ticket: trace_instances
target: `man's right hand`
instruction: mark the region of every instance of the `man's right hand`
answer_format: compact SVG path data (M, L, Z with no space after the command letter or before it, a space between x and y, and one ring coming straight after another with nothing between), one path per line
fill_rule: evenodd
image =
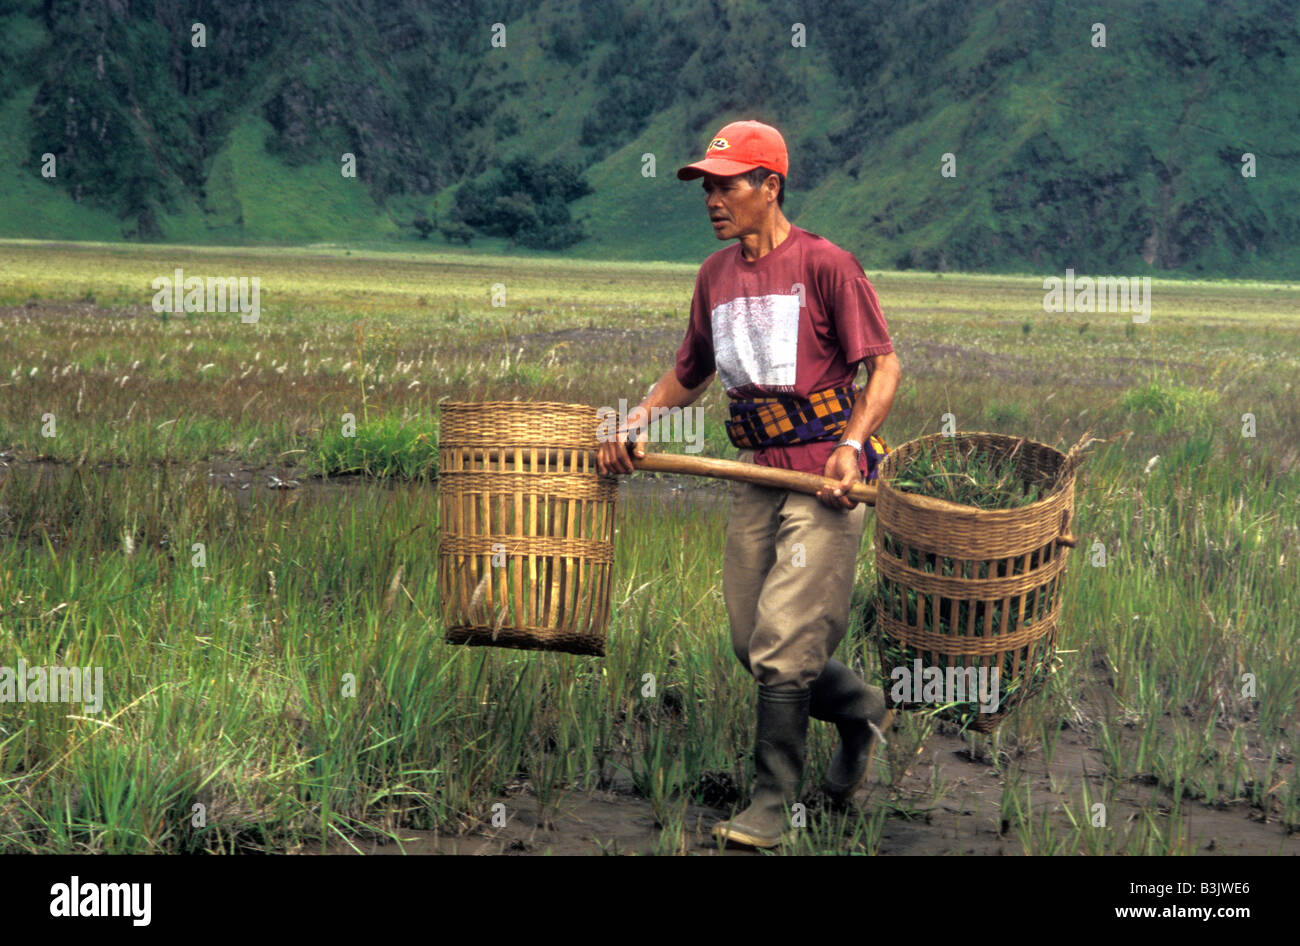
M630 431L620 431L617 440L600 443L597 454L597 471L602 474L631 474L635 469L632 459L632 452L639 459L645 457L645 443L637 437L638 429L634 427ZM631 447L627 441L635 439L635 445Z
M598 443L597 467L600 474L630 474L636 470L632 460L646 457L645 439L649 429L653 411L658 408L686 407L693 403L706 389L714 376L712 372L694 389L683 388L677 378L675 367L668 369L642 401L630 411L623 421L627 426L618 432L617 440ZM630 435L637 441L633 447L627 444Z

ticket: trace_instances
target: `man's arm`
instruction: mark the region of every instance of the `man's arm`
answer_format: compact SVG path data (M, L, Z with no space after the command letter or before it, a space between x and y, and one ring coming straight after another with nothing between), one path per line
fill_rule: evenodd
M901 376L901 366L895 352L871 356L863 360L869 371L868 383L855 401L853 411L842 439L856 440L863 443L882 426L891 409Z
M656 407L687 407L700 397L712 381L715 373L710 373L697 387L687 389L677 378L675 366L666 372L637 407L647 410Z
M680 384L674 366L664 374L640 403L628 412L627 423L629 429L646 430L649 424L652 408L687 407L699 398L712 381L714 373L709 374L698 386L689 389ZM630 474L635 468L626 446L627 430L620 428L617 440L600 444L597 455L597 468L599 473ZM638 458L645 455L644 439L639 439L636 448Z

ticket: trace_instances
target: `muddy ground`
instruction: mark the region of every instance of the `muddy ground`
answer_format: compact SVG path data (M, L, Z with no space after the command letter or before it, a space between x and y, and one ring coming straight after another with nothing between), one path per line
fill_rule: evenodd
M989 759L973 759L961 737L935 732L920 751L902 784L901 796L891 800L889 790L877 781L885 761L876 760L876 773L856 801L866 811L892 804L876 853L883 855L1019 855L1025 852L1014 829L1005 830L1001 822L1001 781ZM401 842L379 841L329 842L326 854L423 854L562 855L649 854L659 850L659 833L650 804L624 784L604 792L572 792L560 803L560 812L546 827L540 822L536 800L525 783L488 804L505 803L508 823L500 829L483 823L460 836L398 829ZM1185 801L1182 814L1188 854L1300 854L1300 836L1245 803L1217 807ZM1104 770L1103 762L1081 733L1067 730L1059 738L1050 773L1038 753L1024 763L1036 822L1042 809L1048 810L1055 830L1068 839L1073 826L1059 807L1064 799L1077 814L1080 807L1080 783L1084 768L1095 774ZM1151 813L1169 813L1170 794L1135 779L1120 788L1108 809L1109 830L1125 833ZM760 856L765 853L736 846L719 851L709 832L715 820L728 817L731 809L692 804L687 809L685 848L676 853L703 855ZM820 793L813 787L805 795L810 820L822 816ZM937 802L931 802L929 788L936 780L947 787ZM1088 778L1093 796L1102 794L1101 780ZM809 783L815 786L820 771L810 772ZM1053 791L1052 775L1065 794Z

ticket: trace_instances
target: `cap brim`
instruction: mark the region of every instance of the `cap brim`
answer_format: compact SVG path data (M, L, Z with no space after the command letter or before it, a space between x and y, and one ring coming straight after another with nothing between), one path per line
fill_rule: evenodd
M682 168L677 171L677 177L681 180L689 180L701 177L708 173L720 176L732 176L750 171L760 166L756 164L736 161L715 157L711 157Z

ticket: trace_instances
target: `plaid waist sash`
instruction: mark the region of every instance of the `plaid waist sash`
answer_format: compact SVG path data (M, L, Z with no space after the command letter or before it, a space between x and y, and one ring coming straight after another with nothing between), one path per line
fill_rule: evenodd
M782 396L733 399L729 406L729 418L726 423L727 433L733 445L744 450L842 439L848 425L855 399L860 389L854 384L815 392L807 399ZM875 481L878 464L891 450L880 436L872 435L864 445L863 453L869 470L868 482Z
M730 402L727 432L732 444L742 449L754 449L839 439L847 428L858 389L853 385L816 391L807 399L780 396L734 399Z

